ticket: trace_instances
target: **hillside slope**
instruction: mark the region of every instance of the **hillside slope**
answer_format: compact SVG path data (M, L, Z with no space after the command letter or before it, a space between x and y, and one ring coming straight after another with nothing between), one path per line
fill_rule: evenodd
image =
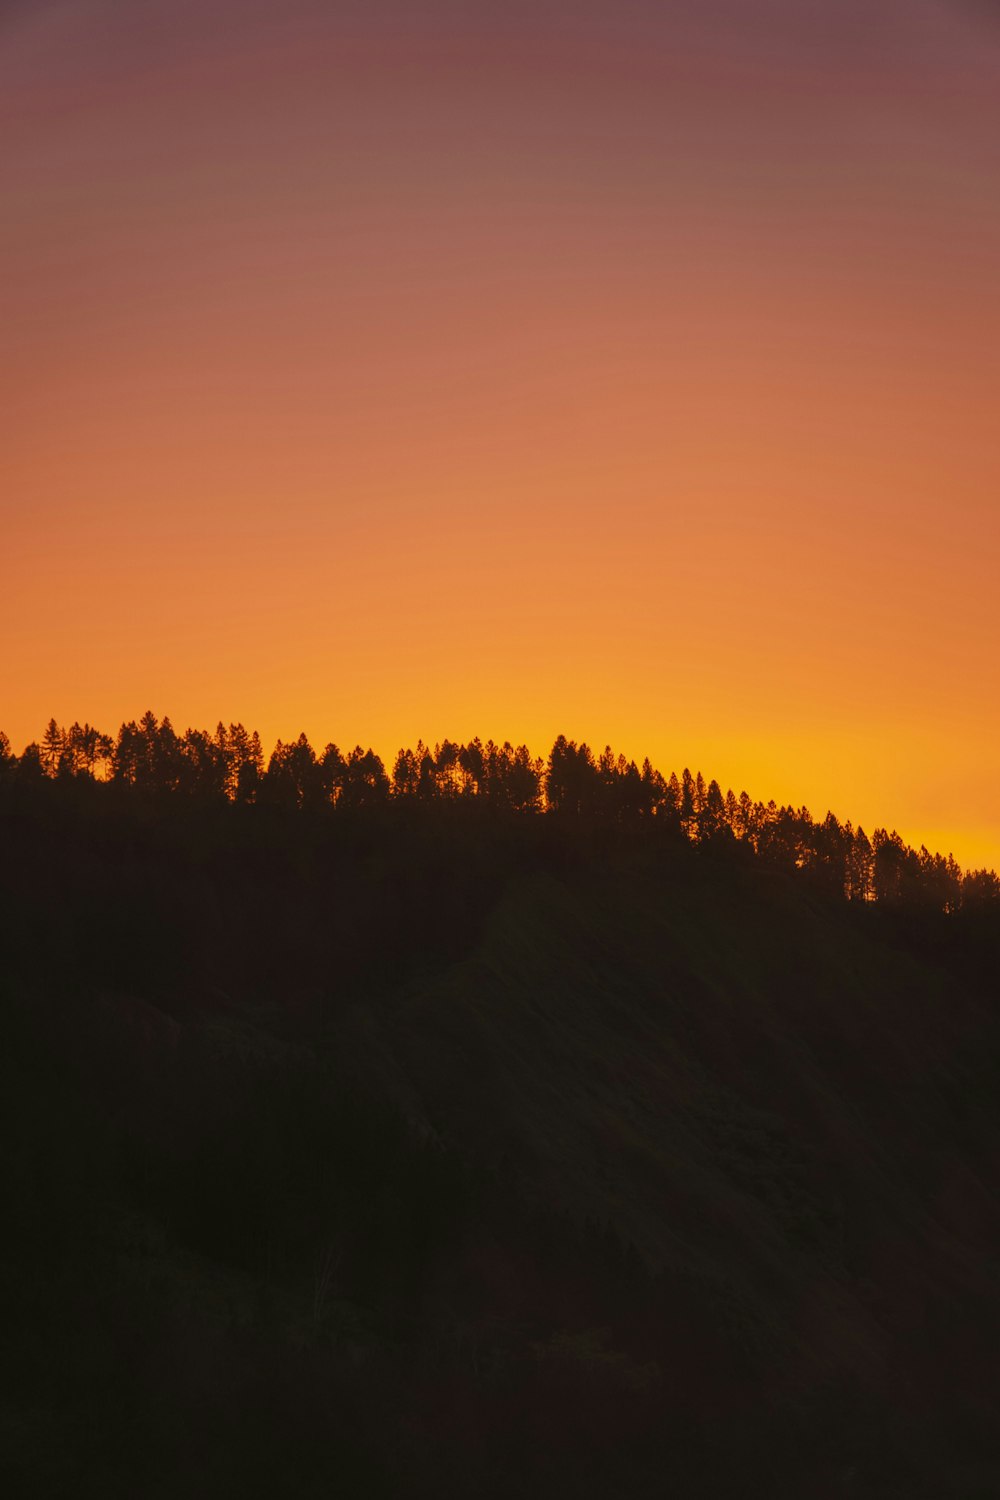
M349 848L292 839L275 869L273 832L200 844L156 821L144 827L10 828L4 887L3 1165L11 1214L0 1267L9 1330L0 1462L10 1493L69 1493L85 1471L109 1494L471 1494L984 1496L1000 1491L997 1344L1000 1339L1000 1019L992 986L997 934L822 901L792 878L683 847L645 848L471 831Z

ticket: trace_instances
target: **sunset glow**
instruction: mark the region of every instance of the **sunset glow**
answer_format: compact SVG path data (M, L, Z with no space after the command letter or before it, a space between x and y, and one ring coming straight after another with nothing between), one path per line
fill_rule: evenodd
M544 755L559 732L781 801L891 829L969 864L1000 868L1000 441L1000 26L986 7L935 0L794 0L414 5L85 0L78 5L13 3L0 10L0 276L4 644L0 657L0 722L19 753L53 715L110 729L150 707L180 728L240 719L262 736L370 744L387 759L419 737L523 741Z

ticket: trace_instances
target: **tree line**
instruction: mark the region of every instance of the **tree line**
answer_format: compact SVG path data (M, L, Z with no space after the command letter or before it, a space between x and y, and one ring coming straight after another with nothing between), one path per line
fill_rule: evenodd
M818 822L806 808L751 799L689 770L664 776L646 757L640 765L607 747L600 754L560 734L544 761L523 745L451 741L400 748L390 769L370 747L343 752L332 742L317 752L304 734L287 743L279 740L266 760L259 734L238 723L177 733L169 719L149 712L122 725L114 737L86 724L61 725L51 718L42 736L15 756L7 735L0 731L0 790L15 798L52 783L67 787L93 783L148 797L173 797L280 808L314 814L379 808L394 803L474 804L504 813L604 824L656 826L657 832L711 850L747 854L771 867L797 872L826 894L850 901L924 906L947 912L1000 901L1000 881L992 870L963 871L954 858L908 846L897 832L877 827L872 835L829 812Z

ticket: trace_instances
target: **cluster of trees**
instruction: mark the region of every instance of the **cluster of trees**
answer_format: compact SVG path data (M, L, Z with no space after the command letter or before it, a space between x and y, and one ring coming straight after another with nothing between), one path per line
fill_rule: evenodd
M240 724L177 733L169 720L147 712L140 720L122 724L116 738L78 722L66 728L51 719L42 738L15 757L6 734L0 733L0 783L17 789L44 782L101 782L155 795L167 794L305 810L374 808L393 802L472 802L512 813L541 813L593 823L631 825L656 822L658 828L702 847L748 851L769 866L802 872L819 890L852 901L929 906L945 912L1000 899L1000 881L992 870L962 872L954 858L908 847L897 832L878 827L871 836L829 813L819 822L806 809L756 801L686 770L665 777L646 758L641 766L608 748L596 757L588 746L559 736L545 762L523 745L449 741L400 749L390 770L372 749L359 746L345 754L332 742L318 753L304 734L286 744L279 739L266 763L259 735Z
M475 741L463 746L447 740L431 749L422 743L400 750L390 771L372 749L359 746L346 753L331 743L317 753L304 733L289 743L279 740L266 761L259 735L240 724L218 724L214 732L189 728L180 735L169 720L148 712L139 720L121 724L116 738L78 722L66 728L51 719L40 742L31 742L17 758L6 735L0 730L0 778L22 787L48 779L65 782L81 779L104 782L154 795L171 794L310 809L376 806L393 798L446 799L476 796L497 807L519 812L538 811L544 806L545 765L524 746Z

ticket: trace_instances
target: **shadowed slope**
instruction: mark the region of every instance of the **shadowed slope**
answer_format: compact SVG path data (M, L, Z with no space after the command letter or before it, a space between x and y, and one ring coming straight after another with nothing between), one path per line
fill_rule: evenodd
M0 1466L15 1483L42 1476L48 1493L69 1493L83 1465L113 1494L327 1494L332 1486L374 1495L731 1495L987 1496L1000 1476L996 1443L1000 1141L995 927L942 916L937 921L821 899L796 880L709 850L460 820L329 831L282 820L11 824L5 885L4 1162L12 1207L4 1260L10 1355Z

